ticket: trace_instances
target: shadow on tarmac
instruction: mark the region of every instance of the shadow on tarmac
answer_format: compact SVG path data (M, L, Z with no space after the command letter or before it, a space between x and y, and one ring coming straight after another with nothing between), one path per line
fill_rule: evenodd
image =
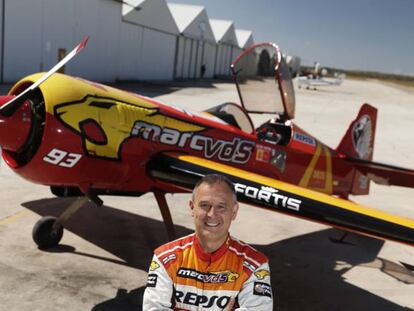
M272 274L272 281L275 305L275 310L382 310L393 311L410 310L346 282L343 274L358 265L374 261L383 244L382 241L352 234L345 239L353 245L331 243L331 237L339 237L342 233L335 229L328 229L295 237L265 245L253 245L269 257ZM124 260L120 261L79 252L73 246L63 245L46 250L50 252L70 252L76 255L90 257L132 267L140 270L147 271L152 255L152 250L169 240L163 222L127 212L107 206L97 207L91 205L82 207L65 225L65 229ZM92 311L115 310L141 310L144 286L128 292L120 287L114 297L95 306ZM69 198L55 198L32 201L21 205L42 216L58 216L73 199ZM178 236L189 235L192 231L182 226L174 226Z
M212 89L216 88L213 84L222 83L226 83L233 82L230 80L204 79L202 80L185 80L181 81L177 80L173 81L146 82L144 81L140 82L130 81L132 82L125 81L119 82L112 84L107 84L110 86L131 92L149 97L154 97L172 93L181 89L191 87Z

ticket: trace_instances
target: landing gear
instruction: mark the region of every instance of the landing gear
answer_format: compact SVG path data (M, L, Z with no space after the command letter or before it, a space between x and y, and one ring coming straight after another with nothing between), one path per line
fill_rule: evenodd
M35 243L41 248L53 247L58 245L63 235L64 228L63 225L72 215L89 201L94 202L98 206L103 206L103 201L98 198L94 193L88 192L85 196L76 198L62 214L58 218L49 216L46 216L40 219L35 225L32 232L32 236Z
M60 241L63 235L63 226L56 222L57 218L51 216L47 216L40 219L35 225L32 232L32 236L34 241L40 248L44 248L56 246Z
M103 202L96 194L90 190L85 195L77 197L74 200L59 217L46 216L40 219L35 225L32 231L32 236L34 241L38 246L40 248L54 247L58 245L62 238L64 230L64 223L77 211L88 202L92 202L97 206L102 206ZM176 234L170 211L165 196L165 192L161 191L155 190L154 195L158 204L166 229L169 239L173 241L176 237ZM64 188L55 187L57 188L52 188L52 192L60 196L67 196L68 193L64 193Z
M176 234L170 211L165 197L165 193L160 191L154 191L154 195L156 199L158 205L167 231L168 236L170 240L171 241L175 239L176 238Z

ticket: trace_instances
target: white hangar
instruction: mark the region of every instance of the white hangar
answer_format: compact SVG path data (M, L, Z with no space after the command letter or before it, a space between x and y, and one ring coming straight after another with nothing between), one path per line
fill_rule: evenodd
M91 36L87 48L74 60L65 67L66 73L97 81L108 82L119 80L160 80L208 78L230 74L229 67L231 60L244 46L236 35L233 22L210 20L204 7L168 3L164 0L11 0L1 0L0 5L0 52L0 82L14 82L28 74L48 70L86 36Z
M121 4L115 1L103 0L90 0L86 1L80 0L3 0L2 39L2 67L1 71L3 82L13 82L29 74L49 69L78 43L86 35L90 35L90 41L87 48L77 59L66 66L65 72L91 79L103 81L113 81L117 68L116 60L118 57L117 40L119 33L119 26L121 22Z
M177 43L176 56L176 62L174 78L182 79L189 78L198 78L202 76L210 78L214 76L214 62L216 42L214 36L207 13L204 7L199 6L170 3L168 5L178 27L180 32Z
M231 63L235 56L241 51L238 47L238 44L234 26L232 21L214 19L210 19L210 21L217 44L214 71L216 76L226 76L230 75L230 67Z
M173 18L165 0L129 0L128 4L122 4L122 20L124 21L121 25L119 47L119 70L118 79L125 80L172 80L174 76L177 37L180 33L176 23Z

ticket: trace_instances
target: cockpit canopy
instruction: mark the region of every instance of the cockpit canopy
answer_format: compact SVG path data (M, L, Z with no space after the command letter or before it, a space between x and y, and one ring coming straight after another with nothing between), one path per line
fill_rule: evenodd
M240 54L231 65L232 72L236 83L241 103L248 113L267 113L278 114L282 120L288 120L294 118L295 106L295 99L293 85L289 70L283 58L277 45L270 43L261 43L252 46Z
M251 120L242 107L233 103L225 103L218 106L213 107L205 111L219 118L224 121L228 124L240 129L247 133L254 133L254 128Z

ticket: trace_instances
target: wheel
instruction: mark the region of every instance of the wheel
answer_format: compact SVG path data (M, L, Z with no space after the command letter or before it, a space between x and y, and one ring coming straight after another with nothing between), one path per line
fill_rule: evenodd
M34 241L40 248L52 247L58 245L63 235L63 226L59 225L55 230L53 227L56 221L56 218L51 216L47 216L40 219L35 225L32 232L32 236Z

